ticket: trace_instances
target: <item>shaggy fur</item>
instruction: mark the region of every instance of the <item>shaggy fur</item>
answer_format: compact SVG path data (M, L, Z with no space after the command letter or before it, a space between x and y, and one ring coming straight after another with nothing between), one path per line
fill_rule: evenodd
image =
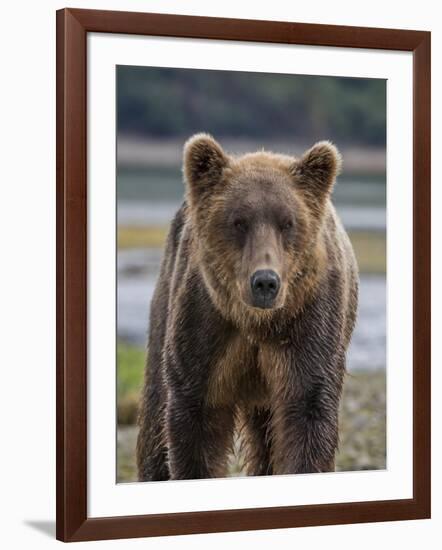
M158 282L151 305L148 365L140 411L137 450L139 480L192 479L225 476L226 460L231 449L235 427L242 426L241 437L249 475L283 474L332 471L338 442L338 411L345 368L345 355L354 326L357 308L358 274L352 247L329 198L341 161L337 149L327 141L316 144L299 159L263 151L238 157L227 155L212 137L200 133L185 143L184 155L185 201L172 222ZM282 285L272 309L262 309L252 306L250 279L258 269L271 269L278 274Z

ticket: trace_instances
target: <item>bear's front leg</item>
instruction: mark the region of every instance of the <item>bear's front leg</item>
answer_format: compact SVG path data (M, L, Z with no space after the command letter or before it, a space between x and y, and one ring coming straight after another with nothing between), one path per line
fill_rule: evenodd
M200 479L216 477L223 477L225 473L228 453L231 447L234 423L233 411L227 407L213 407L206 405L204 401L193 396L184 394L177 389L169 393L166 421L169 467L171 479Z
M179 288L173 293L176 297L171 309L174 313L171 317L163 353L163 367L166 390L166 405L165 428L169 470L171 479L197 479L224 476L227 457L233 438L234 417L233 410L225 405L213 406L208 403L208 387L210 379L221 357L225 354L232 329L213 306L205 288L203 281L198 273L189 273L186 279L181 279Z
M275 384L275 396L272 413L272 461L275 474L287 474L325 472L335 471L335 456L338 446L338 418L343 376L345 371L343 359L337 361L331 357L326 367L318 362L310 362L298 354L297 361L294 355L284 366L284 373Z

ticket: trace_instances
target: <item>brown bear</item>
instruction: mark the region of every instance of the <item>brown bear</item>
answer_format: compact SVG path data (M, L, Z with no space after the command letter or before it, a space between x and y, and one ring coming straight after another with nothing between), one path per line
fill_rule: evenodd
M352 247L331 202L331 193L341 162L339 151L329 142L318 142L299 159L263 151L236 157L226 154L218 143L208 134L194 135L184 147L185 200L172 222L160 273L151 306L148 363L140 409L137 457L139 481L224 477L235 430L240 425L248 475L286 474L333 471L338 441L338 415L347 349L355 323L358 294L358 271Z

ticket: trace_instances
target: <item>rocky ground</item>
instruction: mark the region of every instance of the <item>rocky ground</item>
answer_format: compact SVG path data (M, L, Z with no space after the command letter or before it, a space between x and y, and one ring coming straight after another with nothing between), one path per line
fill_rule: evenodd
M377 470L386 468L386 382L384 370L367 372L358 371L347 375L342 403L340 421L340 447L337 457L337 470L341 471L360 470ZM133 425L125 425L121 424L118 429L117 454L117 481L122 482L136 481L135 456L135 445L137 433L137 428ZM229 476L242 475L241 456L231 456L229 471Z

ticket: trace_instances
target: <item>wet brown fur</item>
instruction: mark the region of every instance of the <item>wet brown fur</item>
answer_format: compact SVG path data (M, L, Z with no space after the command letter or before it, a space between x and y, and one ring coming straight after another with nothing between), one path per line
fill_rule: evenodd
M228 454L231 450L235 426L241 428L241 439L249 475L256 475L329 471L334 469L334 458L338 443L338 411L345 368L345 355L356 319L358 283L357 267L351 245L330 200L333 185L340 168L340 154L329 142L319 142L299 159L267 152L252 153L239 157L227 155L212 137L200 133L186 143L184 154L185 201L172 223L160 275L151 307L151 327L149 337L149 359L141 407L137 455L139 480L153 480L216 477L224 475ZM271 267L281 278L281 287L273 309L259 309L251 305L250 277L255 270Z

